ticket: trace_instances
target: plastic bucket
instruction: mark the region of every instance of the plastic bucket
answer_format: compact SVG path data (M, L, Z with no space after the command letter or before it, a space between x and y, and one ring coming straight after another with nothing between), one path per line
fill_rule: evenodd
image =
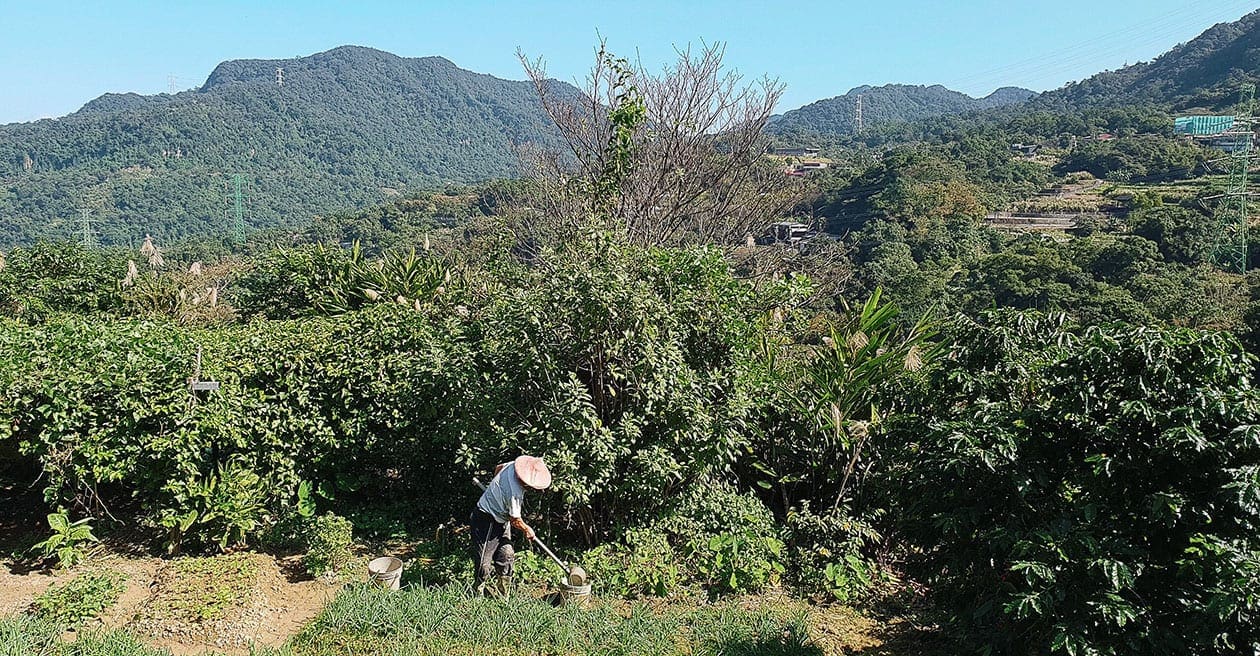
M400 559L392 557L381 557L371 561L368 565L369 578L382 588L389 590L399 590L401 578L403 568L403 563Z
M590 600L591 584L576 586L561 582L559 585L559 602L563 605L570 605L587 606Z

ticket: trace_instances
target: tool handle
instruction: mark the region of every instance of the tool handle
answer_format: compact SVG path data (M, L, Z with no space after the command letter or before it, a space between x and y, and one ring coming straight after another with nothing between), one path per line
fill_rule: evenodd
M553 553L535 534L534 543L538 545L568 576L571 573L570 568ZM471 479L476 485L484 491L486 487L476 476Z
M568 575L570 574L570 568L562 561L535 535L534 543L538 545L556 564L560 566L563 571Z

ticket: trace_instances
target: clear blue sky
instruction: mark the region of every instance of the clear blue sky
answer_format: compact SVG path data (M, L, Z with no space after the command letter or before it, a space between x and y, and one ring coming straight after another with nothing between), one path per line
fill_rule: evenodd
M348 44L371 46L405 56L442 55L466 69L518 80L523 76L514 53L519 45L528 55L544 57L553 76L572 81L588 66L598 33L607 38L612 51L655 65L670 59L674 47L702 40L726 42L728 63L750 77L769 73L788 85L779 111L843 93L856 85L889 83L942 84L976 96L1013 84L1043 91L1103 70L1150 59L1218 22L1235 20L1260 4L1260 0L1161 0L949 1L855 2L848 0L749 2L738 0L579 2L400 1L396 2L187 2L183 0L70 2L6 0L0 7L5 27L0 43L0 124L67 114L103 92L166 92L171 74L181 89L199 86L218 62L238 58L284 58L309 54Z

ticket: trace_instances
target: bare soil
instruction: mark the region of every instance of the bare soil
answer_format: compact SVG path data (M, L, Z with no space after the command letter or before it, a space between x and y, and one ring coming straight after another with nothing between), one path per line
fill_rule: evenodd
M172 585L172 560L118 553L98 548L84 563L65 571L33 569L28 564L8 558L0 561L0 615L9 615L26 611L37 596L54 584L67 582L81 573L99 570L117 571L127 575L126 588L117 603L84 628L125 629L152 646L168 649L177 656L200 654L211 651L229 656L243 656L249 653L249 645L278 646L308 623L336 593L340 586L312 579L305 575L298 557L280 559L264 554L246 554L254 566L246 588L221 617L197 623L175 614L161 612L164 592Z

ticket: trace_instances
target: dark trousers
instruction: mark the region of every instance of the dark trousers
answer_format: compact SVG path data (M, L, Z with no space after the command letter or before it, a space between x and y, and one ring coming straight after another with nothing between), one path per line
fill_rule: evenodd
M510 578L512 574L512 566L514 559L514 549L510 541L510 532L506 524L497 522L492 516L476 508L470 518L473 563L475 568L476 584L480 587L490 576L492 571L502 578Z

